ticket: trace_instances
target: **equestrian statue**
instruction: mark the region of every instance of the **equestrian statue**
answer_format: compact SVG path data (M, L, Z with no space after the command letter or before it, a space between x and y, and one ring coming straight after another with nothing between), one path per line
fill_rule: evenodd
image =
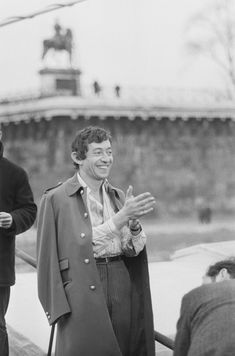
M42 58L43 60L47 53L50 49L54 49L56 51L60 51L64 50L68 52L70 64L72 63L72 58L73 42L72 33L71 29L65 29L64 31L58 22L56 22L54 27L55 31L55 33L53 37L48 39L43 40L43 49Z

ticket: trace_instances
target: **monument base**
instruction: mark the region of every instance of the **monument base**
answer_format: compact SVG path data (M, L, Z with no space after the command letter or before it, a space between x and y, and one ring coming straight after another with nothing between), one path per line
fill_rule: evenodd
M65 68L67 69L59 68L44 68L39 71L41 78L41 96L53 96L57 95L74 96L81 96L81 91L80 80L81 70L74 68Z

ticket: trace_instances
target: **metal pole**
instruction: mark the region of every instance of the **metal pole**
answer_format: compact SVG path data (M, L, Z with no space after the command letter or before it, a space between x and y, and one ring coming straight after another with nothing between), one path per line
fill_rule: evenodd
M52 349L54 336L55 328L55 324L53 324L51 328L50 338L49 343L47 356L51 356Z
M160 343L168 348L172 350L174 350L174 341L165 335L160 333L156 331L154 331L155 341L159 342Z
M34 258L23 251L17 248L16 247L15 252L16 256L20 258L33 267L36 268L36 259L34 259Z

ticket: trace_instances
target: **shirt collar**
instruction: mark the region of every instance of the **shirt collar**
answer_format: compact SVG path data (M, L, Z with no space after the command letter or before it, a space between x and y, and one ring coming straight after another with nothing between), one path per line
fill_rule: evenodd
M89 190L89 188L85 182L81 177L78 171L77 173L77 177L80 184L84 189L86 186Z

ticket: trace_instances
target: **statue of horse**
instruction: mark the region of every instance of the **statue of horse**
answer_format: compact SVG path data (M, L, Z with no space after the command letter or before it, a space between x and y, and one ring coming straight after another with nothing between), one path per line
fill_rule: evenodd
M57 23L54 28L55 28L55 34L52 38L46 39L43 42L43 49L42 58L43 60L47 53L50 49L54 49L55 51L59 51L63 50L68 51L70 64L71 64L72 60L72 51L73 47L72 38L72 33L71 29L67 29L64 33L61 33L61 26Z

